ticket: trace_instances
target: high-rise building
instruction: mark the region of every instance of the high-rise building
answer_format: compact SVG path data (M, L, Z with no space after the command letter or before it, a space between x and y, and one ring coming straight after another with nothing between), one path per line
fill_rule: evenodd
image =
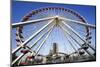
M53 43L53 54L57 54L58 52L58 47L57 43Z

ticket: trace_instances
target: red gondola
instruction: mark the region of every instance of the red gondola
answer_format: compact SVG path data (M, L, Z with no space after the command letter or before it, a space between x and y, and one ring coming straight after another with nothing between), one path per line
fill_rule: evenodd
M35 56L29 56L26 58L31 59L35 58L33 57Z
M27 65L29 63L23 62L21 62L20 65Z
M20 50L22 51L20 52L25 54L29 52L29 50Z

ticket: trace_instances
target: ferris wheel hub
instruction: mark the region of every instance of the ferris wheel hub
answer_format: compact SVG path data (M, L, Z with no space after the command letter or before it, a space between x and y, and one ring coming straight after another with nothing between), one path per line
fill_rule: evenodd
M57 15L54 17L59 18L59 16Z

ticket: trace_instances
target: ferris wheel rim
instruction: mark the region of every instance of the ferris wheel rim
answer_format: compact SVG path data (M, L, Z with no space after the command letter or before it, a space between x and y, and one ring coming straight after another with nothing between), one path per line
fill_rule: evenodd
M32 17L32 15L36 15L34 13L35 11L37 15L39 13L37 12L42 12L42 10L45 11L50 10L48 9L52 10L57 9L58 10L59 9L65 11L67 13L68 12L73 14L81 20L83 20L83 23L87 23L86 22L83 17L80 16L82 15L77 14L79 13L73 10L68 8L58 7L44 7L44 8L33 10L23 17L21 21L24 22L30 20L28 19ZM17 28L21 29L22 32L23 26L22 25L18 25L20 26ZM86 27L87 35L89 32L89 31L88 27ZM22 38L19 36L19 40L22 42L25 42L20 40L22 39ZM27 20L24 19L27 18ZM16 31L19 32L19 30ZM58 17L58 16L57 15L57 17Z
M82 23L87 23L85 19L80 15L76 13L76 11L71 10L73 9L65 9L60 7L59 9L66 10L67 10L71 13L75 13L77 18L78 16L80 20L81 17L81 20L85 21ZM21 21L24 22L29 20L29 17L30 19L33 14L31 13L29 13L23 17ZM58 7L52 7L54 8L47 7L49 8L42 8L37 10L33 10L33 12L37 12L35 13L37 14L39 10L44 9L42 10L54 9L58 9ZM18 28L22 30L23 28L24 27L20 25ZM89 32L89 30L87 28L88 31L86 32ZM27 18L27 20L24 19ZM35 15L35 14L34 13L34 15ZM18 33L18 30L17 31ZM20 39L21 39L21 38L20 37Z
M80 19L81 19L82 22L87 23L87 22L83 16L78 12L74 10L69 8L59 7L42 7L44 8L35 9L27 13L21 20L22 22L25 21L29 20L29 18L30 18L34 15L38 14L38 13L50 10L54 10L54 9L58 10L62 10L66 12L67 13L68 12L72 14ZM26 17L27 20L25 20Z

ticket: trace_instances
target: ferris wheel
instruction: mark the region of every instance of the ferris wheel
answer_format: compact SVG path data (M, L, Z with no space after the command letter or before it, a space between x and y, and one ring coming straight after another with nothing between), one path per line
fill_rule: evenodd
M94 37L91 35L95 33L91 31L92 29L95 30L95 25L92 25L87 22L86 19L77 12L73 10L68 8L58 7L44 7L46 8L42 8L31 11L26 15L23 17L21 21L17 23L13 23L12 26L12 31L14 28L14 32L11 33L17 37L13 39L17 40L16 41L16 46L14 50L12 50L12 65L26 65L29 63L27 62L30 58L31 65L32 64L43 64L41 63L43 59L47 56L51 53L49 53L51 49L54 46L51 44L57 43L58 45L58 50L55 50L55 54L54 54L51 56L48 57L53 57L55 59L58 55L61 56L65 56L69 57L69 61L67 61L63 59L64 61L61 62L74 62L74 60L72 60L72 57L75 57L77 53L77 57L83 58L81 60L85 61L88 60L94 60L95 58L95 53L96 51L95 46L95 42L91 42L93 41L92 38ZM36 59L39 59L37 58L42 58L38 63L38 61L35 63ZM56 59L55 61L52 61L51 63L57 63ZM47 63L45 62L43 62L43 63ZM57 56L56 54L57 52ZM24 63L23 61L24 59ZM78 61L80 61L79 59ZM50 60L49 62L50 64ZM90 58L92 59L89 59Z

